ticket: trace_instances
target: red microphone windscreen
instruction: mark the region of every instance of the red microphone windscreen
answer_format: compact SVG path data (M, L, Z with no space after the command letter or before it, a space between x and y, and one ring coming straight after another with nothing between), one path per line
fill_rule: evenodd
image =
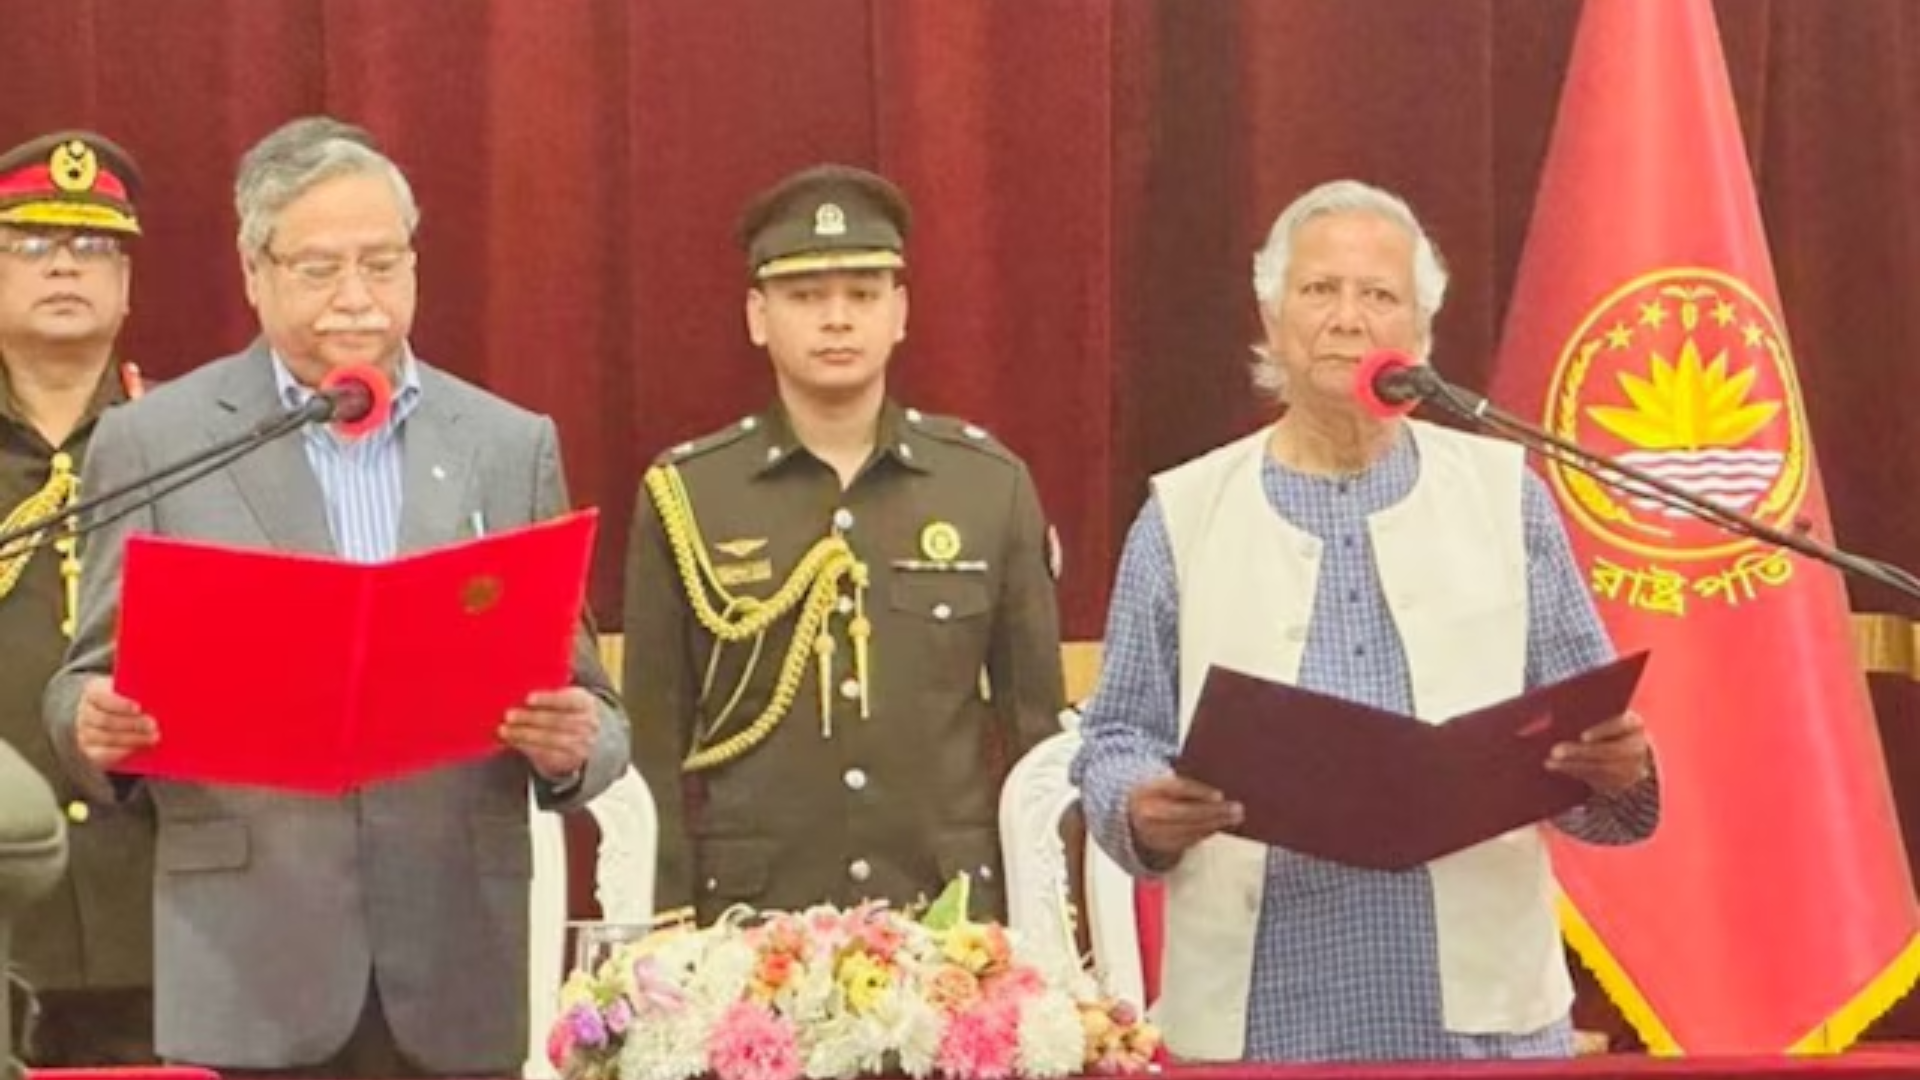
M392 402L392 386L384 372L372 364L353 364L334 368L325 375L321 384L322 392L350 384L364 390L368 397L368 405L364 413L354 417L338 419L333 424L334 429L343 436L357 438L380 428L390 415Z
M1377 418L1388 419L1409 414L1417 407L1418 399L1412 399L1402 402L1387 401L1379 394L1376 384L1382 375L1414 368L1418 362L1407 353L1394 349L1381 348L1372 350L1362 356L1356 367L1354 377L1354 394L1366 411Z

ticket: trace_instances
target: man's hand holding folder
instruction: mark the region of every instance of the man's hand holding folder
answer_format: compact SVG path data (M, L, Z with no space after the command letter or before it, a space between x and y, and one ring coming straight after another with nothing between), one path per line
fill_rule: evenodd
M90 680L81 692L75 729L80 752L105 771L328 794L512 748L542 777L563 787L585 768L600 732L599 710L591 692L569 685L571 640L582 606L596 515L583 513L374 565L134 536L128 543L116 674Z
M1211 669L1174 774L1142 785L1129 798L1129 819L1136 847L1151 866L1171 866L1187 848L1216 833L1226 832L1349 865L1382 869L1409 868L1576 807L1594 794L1617 796L1648 777L1652 756L1642 720L1626 709L1647 658L1641 654L1435 725L1227 670Z

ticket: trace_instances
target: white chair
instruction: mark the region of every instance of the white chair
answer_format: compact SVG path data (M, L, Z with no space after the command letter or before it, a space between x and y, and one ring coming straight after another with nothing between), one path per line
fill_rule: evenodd
M1010 927L1051 959L1068 958L1078 962L1069 867L1060 826L1078 806L1079 794L1069 779L1069 766L1080 745L1077 711L1070 709L1062 718L1064 731L1041 742L1019 760L1008 775L1000 800L1000 825ZM1094 969L1108 993L1138 1005L1144 1005L1144 980L1137 927L1132 878L1088 836L1083 865L1084 909L1080 914L1088 928Z
M559 991L569 967L565 952L568 917L568 865L564 822L559 815L538 810L530 790L529 801L533 856L533 872L529 908L529 1043L522 1074L528 1080L552 1080L557 1074L545 1055L547 1034L557 1016ZM658 829L657 810L643 778L630 766L617 781L588 804L601 833L595 861L595 890L605 921L612 923L644 923L652 918Z

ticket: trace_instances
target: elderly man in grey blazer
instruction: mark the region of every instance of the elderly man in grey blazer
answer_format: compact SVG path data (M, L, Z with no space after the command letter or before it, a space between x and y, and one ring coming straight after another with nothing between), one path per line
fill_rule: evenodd
M287 1069L337 1078L515 1074L527 1039L528 785L548 809L575 807L610 785L628 763L628 727L583 619L574 648L573 685L537 693L501 719L502 753L477 763L443 767L334 798L290 796L257 789L150 780L159 820L155 900L157 1049L168 1060L252 1072ZM313 117L275 131L245 155L236 184L240 256L263 336L248 351L213 362L104 418L85 466L84 489L102 491L303 403L332 368L375 363L397 387L390 419L358 441L312 425L94 535L83 577L78 630L65 666L46 691L45 715L66 768L98 800L123 796L133 781L112 771L130 753L163 737L168 723L112 689L123 541L133 531L370 562L470 536L476 518L499 530L557 516L567 506L554 424L422 363L406 342L417 299L412 236L419 214L405 177L360 128ZM260 701L260 723L274 723L274 702Z

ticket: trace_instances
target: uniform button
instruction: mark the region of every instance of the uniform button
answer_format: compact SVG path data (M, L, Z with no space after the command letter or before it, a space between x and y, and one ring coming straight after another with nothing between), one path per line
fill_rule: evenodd
M913 456L912 448L909 444L901 443L898 448L898 454L904 460L911 460Z
M861 690L858 678L850 678L844 679L840 687L840 692L843 697L849 700L855 700L859 698Z
M1364 657L1366 654L1365 645L1357 645L1355 648L1354 653L1356 657Z
M849 865L848 870L849 877L855 882L865 882L871 877L872 869L868 861L861 859L856 859Z
M853 612L855 605L854 601L852 597L843 595L837 601L836 608L839 614L843 615L847 615Z
M1340 494L1348 494L1350 487L1349 483L1343 481L1337 484L1337 492Z
M1342 537L1342 543L1344 547L1350 548L1354 546L1354 536L1349 535Z
M931 612L934 619L938 621L946 621L950 619L952 615L952 609L947 603L939 603L934 606Z
M905 418L911 423L918 424L922 422L924 416L918 409L910 408L905 411Z
M79 800L73 800L67 804L65 810L67 818L74 824L84 824L90 819L91 813L90 807L86 802Z
M779 447L769 447L766 452L766 458L768 462L772 462L777 461L780 457L782 452Z
M990 866L983 865L977 868L977 875L981 881L992 882L995 876L993 868Z
M741 430L749 432L753 431L757 426L757 418L749 416L743 419L740 423Z
M847 769L843 777L844 783L849 790L856 791L861 791L866 788L868 778L864 771L856 767Z
M851 529L855 522L854 516L849 509L842 507L835 510L833 517L833 523L836 528L843 531Z
M710 893L717 892L719 884L716 878L708 877L704 883L705 890Z
M1356 603L1359 601L1360 597L1358 590L1349 590L1347 594L1347 600L1351 603Z

